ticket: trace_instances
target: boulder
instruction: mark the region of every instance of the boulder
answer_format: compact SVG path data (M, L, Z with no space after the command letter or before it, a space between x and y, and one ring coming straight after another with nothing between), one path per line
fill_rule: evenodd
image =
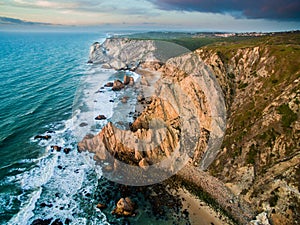
M63 152L66 154L70 154L69 153L71 150L71 148L64 148Z
M123 85L122 81L118 80L115 80L113 84L112 90L115 91L119 91L124 88L124 83Z
M125 74L124 79L123 81L124 85L128 85L130 83L130 79L131 77L126 75Z
M51 149L59 152L60 150L61 152L62 147L55 145L50 147L52 148Z
M112 212L112 214L114 214L118 216L135 216L135 213L134 213L136 205L133 203L129 197L125 197L127 198L121 198L117 203L116 207Z
M33 138L36 139L48 140L52 137L49 135L43 135L45 136L41 135L37 135Z
M108 207L104 204L100 203L98 203L96 207L99 209L104 209Z
M32 222L31 225L50 225L52 220L51 218L49 219L37 219Z
M105 84L104 87L113 87L114 82L113 84L113 82L109 82Z
M99 115L94 119L97 120L105 120L107 118L103 115Z
M129 84L127 85L132 86L134 85L134 78L132 77L128 78L130 79L129 82Z
M121 99L122 104L123 103L127 103L127 102L129 98L128 96L123 96Z
M50 224L52 225L64 225L62 221L60 219L56 219L55 221Z

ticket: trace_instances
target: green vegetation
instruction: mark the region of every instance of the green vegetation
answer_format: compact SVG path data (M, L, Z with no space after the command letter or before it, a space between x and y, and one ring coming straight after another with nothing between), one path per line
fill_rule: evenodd
M250 147L250 149L247 155L246 162L249 164L253 164L255 163L255 159L257 154L257 152L256 148L254 144L253 143Z
M122 35L118 37L121 37L140 40L156 40L172 42L184 47L192 51L193 51L201 47L217 43L222 43L226 42L235 43L242 41L251 39L257 37L241 36L233 36L225 38L226 37L219 37L214 35L218 33L204 32L199 33L179 32L149 32L145 33L140 33L128 35Z
M271 196L269 200L269 203L271 207L275 207L278 201L278 197L276 193L273 191L271 192Z
M284 104L278 107L278 113L281 114L282 118L282 123L283 127L288 128L290 128L291 124L295 121L297 120L297 114L292 111L287 104Z
M238 87L240 89L245 89L248 85L248 83L240 83Z

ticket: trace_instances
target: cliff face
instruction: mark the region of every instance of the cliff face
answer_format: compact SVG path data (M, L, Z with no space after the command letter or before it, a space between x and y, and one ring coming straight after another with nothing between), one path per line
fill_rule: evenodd
M101 63L103 67L117 69L117 70L124 69L130 69L135 70L141 63L148 62L158 62L163 63L170 58L189 52L189 50L176 44L162 41L144 40L134 40L118 38L110 38L105 40L103 44L96 42L91 46L90 51L89 62L94 63Z
M228 112L227 128L221 152L209 169L210 173L224 182L233 192L255 206L258 211L266 211L270 220L273 224L300 224L300 210L300 175L300 126L299 117L300 83L300 52L299 43L290 41L291 43L279 42L271 38L265 42L247 44L242 48L235 45L207 47L197 50L197 52L205 62L215 73L226 97ZM289 41L288 36L284 40Z
M252 215L251 210L246 207L249 203L258 213L266 212L269 219L273 224L300 224L300 196L299 192L300 182L300 131L299 114L300 92L300 61L298 40L285 38L283 43L271 37L260 42L247 42L240 44L221 44L199 49L194 52L175 57L179 52L185 53L183 48L178 48L171 54L163 55L163 50L171 47L163 43L158 44L152 41L136 41L124 39L109 39L102 45L95 43L91 48L90 61L103 64L107 67L118 69L133 69L137 67L159 74L152 97L145 109L132 125L129 131L119 130L110 123L95 137L87 136L78 146L80 151L87 150L94 152L96 160L106 160L112 156L114 170L120 165L114 159L138 166L142 171L148 171L151 166L163 161L163 168L170 168L166 175L170 175L180 169L188 159L196 168L181 171L182 175L188 177L189 171L208 170L208 173L200 172L195 177L186 178L192 182L196 177L201 187L215 198L221 198L218 202L243 224L250 220ZM146 76L141 79L141 89L146 90L151 80ZM163 160L172 156L184 159L180 164L176 164L173 157L168 163ZM153 142L153 136L161 138ZM215 185L217 181L217 177L221 185ZM211 180L209 176L216 177Z
M221 89L211 70L206 66L198 55L189 53L176 57L170 58L172 55L186 52L185 48L163 42L143 41L135 41L124 39L108 39L103 45L95 44L91 47L90 61L102 63L116 69L130 68L127 66L134 64L153 73L159 74L159 78L155 83L152 93L148 98L148 105L131 126L131 130L120 130L110 123L106 125L98 135L94 137L87 136L78 146L79 151L88 150L95 153L95 159L100 160L112 161L114 170L117 170L117 161L123 161L131 165L138 165L144 170L147 166L147 174L151 174L148 169L155 167L166 171L168 175L176 173L190 160L204 170L211 164L218 153L224 134L226 118L225 104ZM150 77L143 76L140 83L140 90L146 89L151 82ZM139 181L136 175L134 184L143 185L144 178ZM173 50L169 52L162 51L164 48ZM152 176L147 182L155 182ZM117 159L109 159L111 155ZM138 170L145 175L142 170Z

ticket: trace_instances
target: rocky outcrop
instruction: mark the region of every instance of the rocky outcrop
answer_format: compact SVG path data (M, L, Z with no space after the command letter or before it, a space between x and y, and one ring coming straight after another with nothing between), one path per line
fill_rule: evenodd
M89 62L96 63L100 63L106 68L111 68L119 70L124 69L135 70L141 64L145 62L164 62L168 59L175 56L188 52L187 49L178 45L166 42L161 41L145 40L143 41L118 38L109 38L102 44L96 42L92 45L90 49L90 53Z
M112 212L112 214L114 214L118 216L135 216L135 212L136 205L131 201L132 200L128 197L124 198L121 198L117 203L115 208Z

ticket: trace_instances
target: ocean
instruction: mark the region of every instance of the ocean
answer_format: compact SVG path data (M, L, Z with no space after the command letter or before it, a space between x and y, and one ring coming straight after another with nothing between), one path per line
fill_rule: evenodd
M0 115L1 121L0 130L0 224L31 224L36 218L58 218L62 221L68 220L75 224L85 224L91 221L98 224L106 224L105 215L98 212L93 218L87 219L92 215L88 208L79 206L87 199L83 199L97 187L98 178L101 172L93 170L93 161L88 154L78 154L76 150L77 141L93 126L94 132L98 131L94 123L89 126L82 127L77 125L81 120L88 123L92 120L96 109L95 104L90 108L86 99L91 97L85 90L93 91L101 86L113 73L87 64L90 45L95 41L104 41L105 34L53 33L17 33L0 33L0 88L1 94ZM51 151L52 144L71 149L69 154ZM50 140L40 140L33 138L37 135L48 135L52 136ZM114 97L114 93L110 93L100 100L104 101ZM112 107L103 107L106 114L112 113ZM84 116L92 116L85 120Z
M103 87L107 82L123 78L125 74L133 76L135 80L139 79L139 75L128 71L117 72L112 70L103 69L98 65L87 64L90 46L96 41L103 42L107 35L103 33L5 33L1 32L0 37L0 90L1 94L0 117L0 224L22 225L41 224L75 224L79 225L90 224L104 225L109 224L189 224L186 216L180 212L180 200L165 191L165 185L159 184L147 187L133 188L116 184L107 180L101 176L102 172L93 159L93 155L87 152L77 153L77 143L88 133L97 134L108 121L112 121L116 125L121 127L133 121L129 114L135 110L137 92L134 88L125 91L115 92L108 88ZM129 196L136 202L140 202L137 216L133 218L117 218L110 213L121 196ZM95 120L96 115L105 115L109 120L99 121ZM108 207L104 210L97 209L96 205L104 202ZM125 95L130 97L127 104L122 104L120 99ZM36 135L51 136L49 140L35 139ZM53 150L52 146L62 147L61 151ZM66 154L64 150L71 151Z

